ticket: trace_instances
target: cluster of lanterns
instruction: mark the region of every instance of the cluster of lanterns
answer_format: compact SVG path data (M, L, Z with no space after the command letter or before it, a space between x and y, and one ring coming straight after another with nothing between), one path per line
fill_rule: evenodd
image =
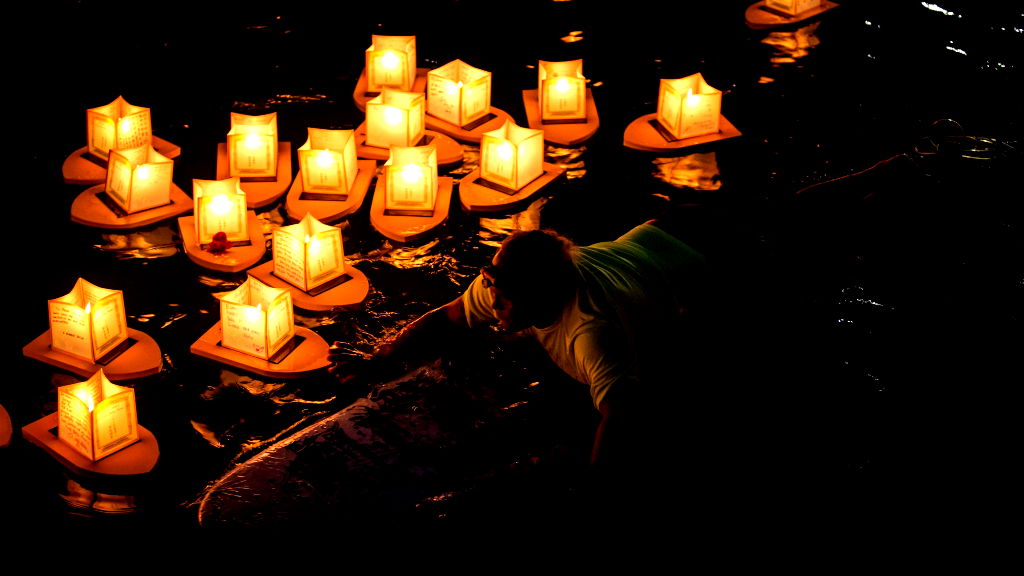
M360 79L365 96L365 125L359 129L307 128L307 139L296 151L298 170L295 185L321 202L344 201L359 191L361 153L371 147L386 158L377 184L385 216L409 218L432 217L451 183L438 175L438 148L429 135L428 124L449 127L457 134L470 133L480 146L480 167L464 180L463 187L482 186L511 197L551 180L551 166L544 162L545 127L592 122L593 106L581 60L538 62L537 90L524 92L539 116L540 126L520 126L491 106L491 73L457 59L422 74L417 68L415 36L374 36L366 54L364 76ZM100 366L101 359L129 340L121 291L104 289L79 278L70 294L50 300L50 353L72 356L87 380L58 389L60 438L82 456L94 462L139 440L132 388L114 385ZM294 353L293 297L307 297L357 272L346 268L341 231L308 213L297 223L273 231L273 261L268 275L248 275L244 284L220 297L220 320L215 347L253 359L244 366L256 369L283 354ZM208 265L232 250L255 249L251 263L263 255L263 242L253 242L253 186L291 180L290 148L278 141L277 113L258 115L230 113L230 126L218 163L218 179L192 181L191 215L179 218L186 250L199 263ZM105 167L105 178L93 193L121 218L174 206L175 216L188 209L172 183L175 147L152 136L150 109L133 105L120 96L112 103L87 110L88 144L78 160ZM699 75L660 81L656 122L670 141L718 132L722 94Z

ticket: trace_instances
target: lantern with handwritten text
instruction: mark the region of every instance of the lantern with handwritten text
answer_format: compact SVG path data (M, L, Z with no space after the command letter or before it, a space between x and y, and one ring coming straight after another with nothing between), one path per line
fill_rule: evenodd
M92 363L96 363L119 348L128 338L123 293L119 290L101 288L79 277L70 293L48 301L49 322L51 335L51 348Z
M721 91L709 85L700 73L676 79L660 79L656 121L677 140L718 132L722 97Z
M426 113L457 126L464 126L486 115L490 111L491 88L491 73L469 65L458 59L428 72L427 83Z
M114 101L106 105L87 110L87 123L88 153L102 160L107 160L110 149L121 149L152 145L151 113L149 108L129 104L122 96L118 96Z
M438 176L436 148L431 145L414 147L392 146L390 156L385 165L385 194L384 210L386 214L393 215L430 216L433 212L438 190Z
M277 177L278 157L278 136L276 112L259 115L250 115L232 112L230 116L231 126L227 136L228 175L247 180L271 180Z
M358 164L354 134L354 130L340 129L322 129L309 127L307 141L296 150L302 178L302 183L304 191L338 194L347 194L353 185L357 176Z
M155 150L151 145L147 144L136 148L110 149L106 179L105 192L121 209L130 214L169 204L171 192L173 168L173 161Z
M417 146L421 141L425 133L425 95L421 93L399 91L385 89L377 96L367 101L366 108L366 145L384 148L391 146Z
M137 419L135 392L133 388L112 383L100 368L88 380L57 387L57 406L58 438L90 461L97 461L138 441L140 437Z
M765 0L765 7L781 12L788 15L793 16L820 6L822 0Z
M538 70L538 92L540 101L541 121L548 123L558 123L585 122L587 118L586 89L586 80L582 72L582 59L567 61L539 61Z
M371 35L371 46L366 50L365 63L367 86L367 92L379 92L386 88L395 90L406 91L411 91L415 83L417 62L416 51L416 36L399 36Z
M222 336L221 346L265 360L270 359L290 341L295 333L292 297L287 289L272 287L249 275L246 280L234 290L220 297L220 307Z
M227 240L233 243L249 241L248 220L246 196L240 185L239 178L232 177L221 180L211 180L193 179L193 194L195 233L196 241L201 246L207 246L218 232L224 232Z
M273 274L304 291L308 292L344 274L345 272L342 236L340 228L322 223L307 212L301 221L293 225L279 227L273 231Z
M501 128L483 134L480 147L480 175L482 179L514 191L522 188L544 173L544 146L543 131L518 126L508 120Z

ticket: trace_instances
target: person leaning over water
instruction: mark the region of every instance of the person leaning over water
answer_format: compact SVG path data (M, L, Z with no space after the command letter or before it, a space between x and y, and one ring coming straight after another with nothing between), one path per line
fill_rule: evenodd
M497 323L502 330L533 336L563 372L589 387L592 403L599 415L591 455L592 468L599 471L618 470L631 475L645 469L680 461L665 449L685 450L672 443L682 435L686 409L671 408L695 383L687 381L689 371L702 359L693 352L693 320L703 298L705 257L668 231L673 229L669 221L656 219L641 224L616 239L582 246L551 230L514 231L503 242L489 265L485 266L460 297L417 318L374 351L373 361L399 360L462 335ZM344 359L335 345L330 356L335 365Z

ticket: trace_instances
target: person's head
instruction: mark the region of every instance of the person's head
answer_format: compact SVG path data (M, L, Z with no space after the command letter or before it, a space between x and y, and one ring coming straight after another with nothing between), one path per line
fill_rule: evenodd
M506 238L492 260L492 264L482 270L483 278L491 293L495 314L505 330L520 330L530 326L546 326L553 322L575 290L575 267L573 263L574 244L568 239L550 230L515 231Z

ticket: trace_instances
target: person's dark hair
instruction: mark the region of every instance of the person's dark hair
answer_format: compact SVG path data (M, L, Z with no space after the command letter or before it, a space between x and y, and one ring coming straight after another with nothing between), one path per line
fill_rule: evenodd
M543 294L563 296L569 293L575 286L575 268L573 261L575 245L572 241L552 230L542 229L512 232L502 243L495 275L496 284L509 293L513 298L520 297L534 299Z

